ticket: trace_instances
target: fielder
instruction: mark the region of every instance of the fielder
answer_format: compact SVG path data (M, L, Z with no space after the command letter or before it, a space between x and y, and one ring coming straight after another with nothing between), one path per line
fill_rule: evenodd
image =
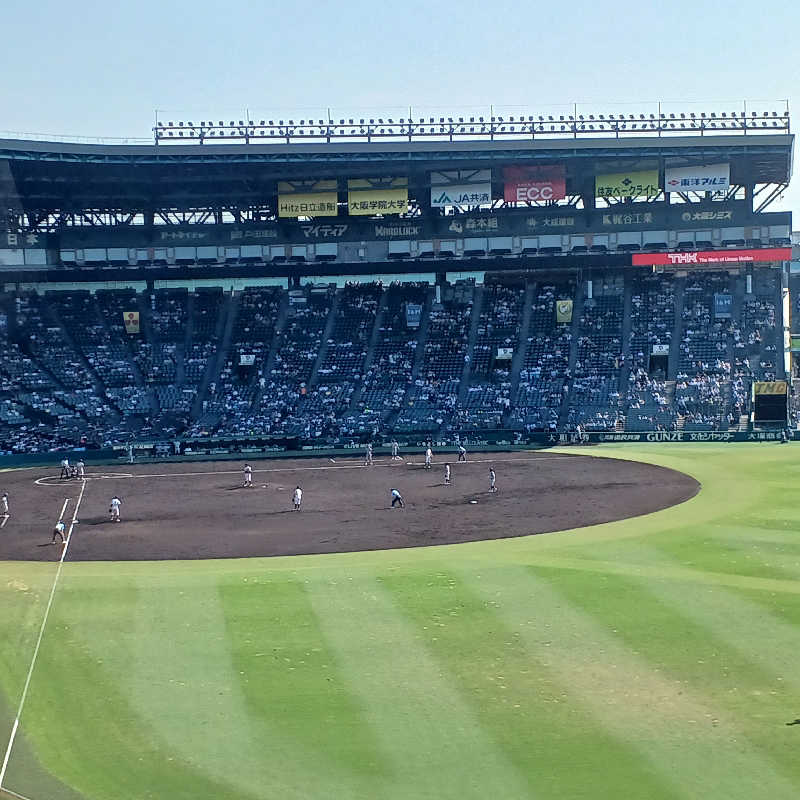
M432 451L430 447L427 447L425 454L425 469L431 469Z
M293 511L299 511L301 507L303 493L301 487L297 486L294 492L293 497Z
M490 493L497 493L496 480L496 475L494 469L490 467L489 471L490 487Z
M56 544L56 536L60 537L62 543L65 543L66 539L65 532L65 523L60 519L56 524L54 528L52 537L51 544Z
M111 516L111 522L121 522L120 515L120 508L122 501L115 495L110 502L109 512Z
M373 447L372 443L367 443L366 447L365 466L373 466Z
M248 464L246 464L243 471L244 479L243 486L247 488L252 488L252 467Z
M449 464L446 463L444 473L444 481L445 485L450 485L451 481L451 468Z
M458 462L466 462L466 450L463 445L459 445L458 452Z
M393 488L391 491L391 507L393 508L398 504L402 509L406 506L403 498L401 494L398 490Z
M2 506L2 512L4 516L9 516L9 504L7 491L2 494L2 498L0 498L0 502Z

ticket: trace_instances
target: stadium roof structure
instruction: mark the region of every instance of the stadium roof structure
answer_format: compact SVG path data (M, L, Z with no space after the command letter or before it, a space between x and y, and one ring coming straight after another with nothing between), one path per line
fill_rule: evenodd
M175 224L274 219L280 180L338 179L340 192L346 189L346 178L407 176L413 214L429 212L430 171L450 169L494 169L493 181L501 183L501 167L511 165L565 165L569 202L594 205L594 178L597 174L633 170L659 169L730 162L730 192L743 191L761 211L784 189L791 177L793 142L788 117L780 117L778 130L672 130L669 135L643 128L633 137L606 129L567 136L539 137L521 135L462 138L436 136L407 141L379 137L368 142L359 136L331 141L250 139L244 143L184 144L91 144L11 139L0 140L0 228L50 231L69 225ZM503 206L503 200L493 202L495 208Z

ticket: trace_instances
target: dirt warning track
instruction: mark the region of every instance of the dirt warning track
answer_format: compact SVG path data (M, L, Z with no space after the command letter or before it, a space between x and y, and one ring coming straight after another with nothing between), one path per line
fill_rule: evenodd
M467 464L451 460L452 484L444 486L444 459L438 455L431 470L423 469L421 457L392 462L387 456L376 460L374 467L363 467L363 459L253 461L253 488L242 488L242 461L133 465L89 468L79 519L70 542L69 561L194 559L288 555L414 547L520 536L569 529L636 516L669 507L693 497L701 487L693 478L666 468L635 462L585 456L527 452L523 453L470 454ZM10 516L0 532L0 560L59 560L61 546L48 544L64 500L78 498L81 481L59 481L57 466L51 470L21 470L0 475L0 490L9 492ZM108 502L116 494L122 499L122 524L109 522ZM390 490L397 487L407 502L404 509L390 509ZM302 511L292 511L292 494L297 484L304 490ZM498 493L489 493L489 466L496 470Z

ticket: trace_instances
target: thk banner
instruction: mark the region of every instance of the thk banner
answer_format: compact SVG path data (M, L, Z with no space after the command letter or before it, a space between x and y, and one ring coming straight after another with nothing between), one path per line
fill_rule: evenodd
M530 202L556 200L563 199L566 195L566 188L565 169L563 165L541 166L512 166L503 168L504 190L504 201L509 202Z
M664 187L665 191L678 192L701 192L727 190L730 186L730 163L721 163L716 165L688 167L666 167L665 172L665 180Z
M787 261L791 259L791 248L766 248L762 249L706 251L667 253L637 253L632 255L632 266L670 265L679 266L687 265L750 263L763 263L781 261Z
M492 199L491 170L465 170L438 172L431 172L431 192L430 199L432 208L441 208L449 206L469 207L490 204Z

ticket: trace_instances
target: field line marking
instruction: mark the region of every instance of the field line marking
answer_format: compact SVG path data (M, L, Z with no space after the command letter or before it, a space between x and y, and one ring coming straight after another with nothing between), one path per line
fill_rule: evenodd
M2 522L0 522L0 529L4 527L5 527L6 524L10 516L9 514L4 514L2 518Z
M122 474L114 477L115 480L159 478L188 477L207 475L242 475L242 470L219 471L214 469L205 471L199 471L175 473L151 473L134 475ZM253 469L253 473L272 473L306 471L348 470L370 468L361 463L330 466L305 466ZM508 458L504 459L472 459L466 463L474 464L501 463L516 463L523 460L519 458ZM550 462L560 460L572 460L574 456L564 456L542 457L533 457L528 460L540 460ZM377 467L389 468L393 466L391 462L384 463L376 462L372 466ZM434 466L443 467L445 463L458 464L455 460L451 462L437 461L432 462ZM405 466L422 466L422 461L411 464L403 462ZM89 475L84 478L85 481L102 479L100 475L96 479ZM39 482L47 478L39 478L34 482L38 485L48 485Z
M71 539L74 526L77 520L77 516L86 486L86 482L84 478L78 497L66 540L63 544L61 555L51 589L31 661L4 757L0 773L0 790L3 783L12 751L36 662L46 626L52 606L56 590ZM61 520L69 502L69 498L65 498L59 518Z
M7 788L0 788L0 794L6 794L12 797L17 798L17 800L31 800L31 798L26 797L26 796L13 791Z

